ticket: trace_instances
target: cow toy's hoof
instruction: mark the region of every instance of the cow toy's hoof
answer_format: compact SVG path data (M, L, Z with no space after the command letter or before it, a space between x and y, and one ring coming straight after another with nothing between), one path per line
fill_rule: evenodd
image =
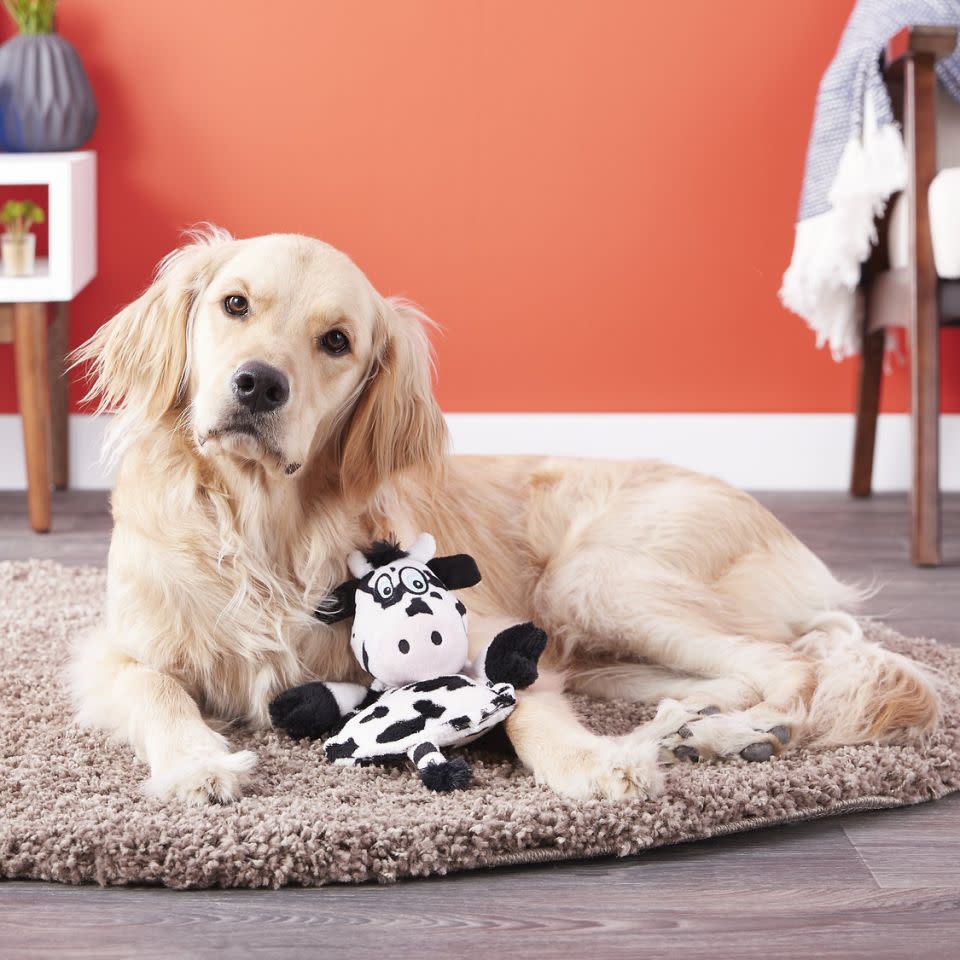
M494 683L509 683L517 689L523 689L533 684L538 676L537 663L547 644L547 634L532 623L528 622L515 625L499 633L491 643L486 653L485 672L487 679Z
M295 740L306 739L316 739L323 736L336 726L341 717L340 709L334 696L326 684L319 682L312 682L289 689L278 696L269 704L269 714L274 727L284 730Z
M458 757L441 763L431 763L422 768L419 772L424 785L430 789L441 792L449 792L467 788L471 785L473 776L469 764L462 758Z

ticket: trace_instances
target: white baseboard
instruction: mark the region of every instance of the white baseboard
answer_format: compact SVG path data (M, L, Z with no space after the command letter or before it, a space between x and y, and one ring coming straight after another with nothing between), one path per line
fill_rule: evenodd
M105 428L109 418L89 415L72 414L69 418L69 445L70 449L69 486L76 489L109 489L112 485L112 479L104 470L98 461ZM15 414L0 414L0 490L25 489L25 468L20 417Z
M716 475L742 488L761 490L845 490L848 484L854 417L844 414L650 414L646 413L528 414L457 413L448 415L455 452L479 454L526 453L626 459L653 457ZM875 463L874 486L878 491L900 491L908 489L910 473L909 420L903 413L880 416ZM108 489L112 482L97 461L106 420L86 415L70 416L71 487L83 489ZM0 489L23 489L25 480L19 416L0 414ZM960 414L941 417L941 478L943 490L960 491Z

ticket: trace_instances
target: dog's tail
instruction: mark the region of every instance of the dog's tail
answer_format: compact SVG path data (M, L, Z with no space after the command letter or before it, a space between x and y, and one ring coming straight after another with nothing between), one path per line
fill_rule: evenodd
M789 537L773 547L770 554L754 556L734 570L724 588L734 592L741 608L760 608L777 633L793 634L792 648L813 662L815 685L809 695L803 739L810 744L835 745L879 741L888 742L911 739L935 727L941 714L935 677L916 662L868 639L854 613L880 590L877 582L860 585L841 582L818 557L796 540Z
M939 722L941 711L935 676L915 661L865 638L860 622L848 613L836 611L823 614L811 620L805 633L795 643L795 648L817 664L817 682L808 706L804 739L809 745L829 746L877 741L896 742L914 739L932 730Z

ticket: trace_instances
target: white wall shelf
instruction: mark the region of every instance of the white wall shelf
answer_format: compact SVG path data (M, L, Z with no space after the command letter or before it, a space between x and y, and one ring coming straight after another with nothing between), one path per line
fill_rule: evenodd
M91 281L97 269L96 230L96 155L92 150L63 153L28 154L0 154L0 188L28 185L46 185L48 189L47 215L48 233L48 258L38 259L35 273L28 277L10 277L0 272L0 303L68 302Z

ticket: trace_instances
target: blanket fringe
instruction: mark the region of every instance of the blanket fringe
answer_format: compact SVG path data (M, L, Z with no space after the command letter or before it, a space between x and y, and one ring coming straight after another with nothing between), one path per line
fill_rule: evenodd
M907 158L901 132L895 124L876 125L867 115L862 140L856 136L847 141L830 194L831 210L797 223L792 261L784 276L780 293L781 303L803 318L815 333L818 347L828 344L835 361L859 353L860 341L856 297L861 265L868 257L877 238L876 218L882 216L891 195L905 187L907 176Z

